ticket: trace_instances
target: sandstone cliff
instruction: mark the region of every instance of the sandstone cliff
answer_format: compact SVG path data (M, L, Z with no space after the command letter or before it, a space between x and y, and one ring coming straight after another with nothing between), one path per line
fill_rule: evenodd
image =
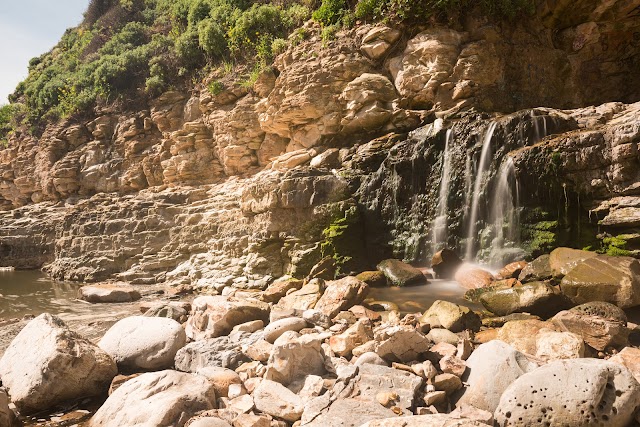
M191 93L171 90L152 100L144 110L126 111L104 109L89 121L68 121L49 125L41 137L15 136L0 153L0 201L6 212L0 218L1 265L47 269L55 278L90 281L116 277L139 283L169 282L209 286L265 287L269 280L286 273L302 276L325 254L342 260L346 272L390 254L421 262L429 252L429 235L435 213L446 129L455 128L457 155L454 160L457 175L450 188L450 245L461 244L469 208L465 164L480 157L480 142L490 123L496 123L494 160L489 176L494 177L505 157L512 157L519 175L524 237L530 254L557 244L584 245L617 237L632 245L638 239L640 195L638 157L640 80L635 72L640 64L640 1L573 2L545 0L538 3L534 18L499 25L486 18L472 17L455 27L394 28L362 24L338 34L335 40L323 43L319 27L307 22L308 38L277 56L271 72L263 72L251 89L227 75L210 75L224 84L215 94L203 87ZM482 210L488 210L489 198L484 196Z

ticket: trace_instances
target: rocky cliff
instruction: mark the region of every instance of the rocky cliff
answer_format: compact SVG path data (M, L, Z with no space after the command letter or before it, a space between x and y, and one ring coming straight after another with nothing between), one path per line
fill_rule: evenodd
M523 255L515 246L532 256L560 244L634 254L640 239L639 121L640 79L640 1L569 2L548 0L539 2L534 16L515 22L496 23L488 17L472 16L453 26L398 27L361 24L326 41L312 22L305 23L307 38L288 47L250 88L218 70L207 78L218 83L214 92L202 86L190 93L178 90L164 93L136 111L102 108L89 120L69 120L49 125L40 138L16 134L0 153L0 202L6 212L0 217L0 264L28 268L45 267L55 278L92 281L116 277L138 283L194 284L199 286L261 288L285 273L303 276L322 256L333 256L347 273L391 255L422 263L436 243L471 249L486 257L506 223L493 221L491 210L503 163L512 159L519 199L513 203L520 230L512 243L500 243L502 259ZM447 190L446 242L434 242L432 237L444 161L447 130L451 130L453 177ZM491 160L474 199L473 193L488 129ZM470 228L479 236L465 241Z

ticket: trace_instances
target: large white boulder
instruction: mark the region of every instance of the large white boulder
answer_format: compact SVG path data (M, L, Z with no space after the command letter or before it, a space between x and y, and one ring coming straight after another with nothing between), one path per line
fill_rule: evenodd
M525 355L502 341L494 340L479 346L466 361L467 369L462 378L463 383L467 385L463 395L458 401L457 406L469 405L493 413L498 405L502 394L507 387L523 374L537 368L536 364L528 360Z
M59 317L45 313L30 321L12 342L0 360L0 376L11 397L12 401L22 414L44 410L64 401L106 393L110 383L117 373L116 364L108 354L94 344L69 329Z
M98 345L114 359L120 369L129 370L155 370L168 368L173 365L176 352L186 344L186 335L181 325L173 319L158 317L132 316L120 320L109 329L100 341Z
M597 359L569 359L549 363L521 376L506 389L495 412L495 419L498 425L520 426L545 425L574 427L596 425L611 427L623 427L629 425L635 413L640 406L640 386L628 369L621 365Z
M216 408L216 398L214 385L204 377L193 374L179 372L170 370L146 373L126 382L113 393L96 413L89 423L89 427L182 427L197 412Z

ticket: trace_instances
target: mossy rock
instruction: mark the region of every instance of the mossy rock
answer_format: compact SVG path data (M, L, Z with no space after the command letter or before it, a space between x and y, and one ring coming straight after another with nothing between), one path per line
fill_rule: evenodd
M360 273L355 277L359 280L366 283L372 287L387 287L387 280L385 275L380 271L365 271Z

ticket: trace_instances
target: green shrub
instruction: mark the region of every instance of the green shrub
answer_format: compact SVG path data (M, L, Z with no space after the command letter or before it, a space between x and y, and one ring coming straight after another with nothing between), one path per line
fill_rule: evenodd
M206 54L211 58L220 58L226 53L228 49L225 33L221 26L211 18L209 18L200 22L198 27L199 45Z
M145 91L148 95L153 96L157 96L164 92L166 88L166 83L161 75L150 76L150 77L146 79L145 84Z
M119 55L132 48L140 46L148 42L148 38L147 33L148 29L145 25L139 22L129 22L100 49L100 53L104 55Z
M192 66L201 62L202 61L203 53L199 45L199 35L196 29L191 28L183 33L175 42L175 50L178 57L185 65Z
M336 24L332 25L330 25L323 28L321 35L323 46L326 46L328 43L336 38L336 34L340 27Z
M260 43L264 36L269 36L276 38L285 35L291 26L290 18L278 7L266 4L260 5L255 4L250 8L242 13L229 33L231 46L237 52L244 48L253 49L256 44Z
M277 55L283 52L287 49L288 43L285 39L281 38L277 38L275 39L274 39L271 46L271 50L273 55Z
M354 13L357 19L379 19L382 15L386 5L386 0L361 0L356 4Z
M311 17L311 10L306 6L300 4L294 3L286 9L286 13L290 21L292 26L299 27Z
M207 86L207 88L210 94L215 95L213 96L220 94L225 88L224 84L221 82L216 80L212 80Z
M313 19L325 26L329 26L340 22L347 7L345 0L322 0L322 4L312 15Z

